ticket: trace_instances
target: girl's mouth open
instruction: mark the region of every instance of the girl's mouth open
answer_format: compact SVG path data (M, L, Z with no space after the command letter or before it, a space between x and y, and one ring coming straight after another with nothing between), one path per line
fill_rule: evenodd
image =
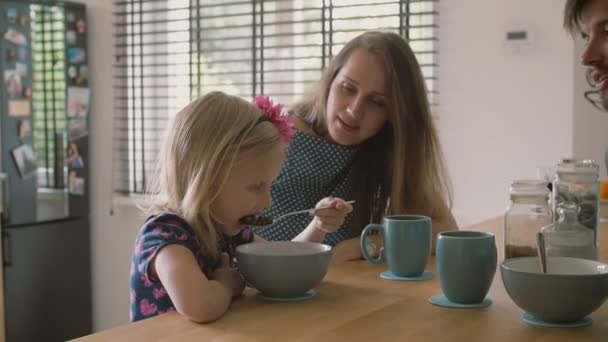
M249 215L242 217L239 221L239 223L243 225L261 226L265 226L269 225L273 223L273 219L269 217L258 215Z

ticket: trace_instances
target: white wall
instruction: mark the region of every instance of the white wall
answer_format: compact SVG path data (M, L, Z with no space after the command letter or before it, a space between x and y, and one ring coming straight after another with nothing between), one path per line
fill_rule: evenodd
M537 167L554 165L559 159L572 154L572 111L573 91L572 86L573 44L570 38L561 28L563 1L547 0L538 1L518 0L509 1L462 0L440 2L439 39L439 82L440 96L439 129L455 189L454 212L461 226L503 213L508 203L510 182L515 178L535 177ZM524 28L530 32L530 45L515 53L505 47L505 31Z
M129 316L129 280L130 260L134 238L142 221L134 207L122 206L116 208L114 215L110 215L112 195L112 139L113 117L113 57L112 22L113 1L103 0L80 0L87 5L88 21L90 85L92 89L90 130L91 180L92 259L93 275L93 308L94 330L99 330L126 323Z
M573 43L561 29L561 12L563 1L548 0L526 1L445 0L440 2L440 127L440 131L456 191L455 210L461 225L501 214L508 201L508 187L511 180L518 177L533 177L537 166L551 166L560 158L571 154L595 156L600 145L608 143L599 125L585 120L596 120L597 113L584 114L585 103L580 103L581 85L573 82L575 59ZM91 140L92 222L94 314L94 330L100 330L122 324L128 321L129 289L128 278L133 240L143 220L134 207L123 204L114 205L114 215L110 215L112 195L111 183L113 98L112 75L113 71L112 2L105 0L86 0L89 17L89 42L91 86L93 90L91 109ZM504 30L517 25L530 29L533 36L533 44L519 54L506 54L503 45ZM604 142L595 142L586 129L595 129L594 135L603 137ZM573 127L573 107L576 113L576 120L582 120L588 124Z

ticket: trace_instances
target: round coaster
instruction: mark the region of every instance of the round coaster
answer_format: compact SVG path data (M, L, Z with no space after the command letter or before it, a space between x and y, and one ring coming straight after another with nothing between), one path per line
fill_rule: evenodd
M522 317L523 321L531 325L535 326L555 328L569 328L584 327L592 324L592 320L589 316L573 322L562 323L558 323L546 322L527 312L525 312Z
M461 308L465 309L474 308L483 308L487 307L492 304L492 300L486 297L482 302L473 304L464 304L452 302L447 299L444 294L439 294L433 296L428 299L429 303L439 306L449 308Z
M425 271L424 273L417 277L402 277L395 275L389 270L382 272L380 275L381 278L386 280L401 281L420 281L429 280L433 278L433 276L432 272Z
M316 294L317 293L313 290L315 289L310 289L302 295L301 296L289 297L274 297L263 295L261 292L256 295L260 299L268 301L281 302L293 302L307 300L313 298Z

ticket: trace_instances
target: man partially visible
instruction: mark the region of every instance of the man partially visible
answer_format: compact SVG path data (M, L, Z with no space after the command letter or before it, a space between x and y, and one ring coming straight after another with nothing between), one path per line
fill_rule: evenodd
M585 47L581 55L581 64L588 67L587 74L587 78L589 83L594 89L585 93L585 97L597 108L601 110L608 111L608 0L567 0L564 11L564 27L574 35L580 33L585 42ZM605 154L606 167L608 171L608 148Z

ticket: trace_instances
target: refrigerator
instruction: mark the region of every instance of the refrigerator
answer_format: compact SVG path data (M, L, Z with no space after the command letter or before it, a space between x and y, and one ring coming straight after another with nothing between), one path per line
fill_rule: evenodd
M0 66L3 78L0 88L0 133L1 173L5 175L2 185L2 246L4 302L3 332L7 341L63 341L92 333L92 317L90 225L89 210L88 127L90 91L88 83L86 9L84 5L70 2L46 1L2 1L0 3Z

